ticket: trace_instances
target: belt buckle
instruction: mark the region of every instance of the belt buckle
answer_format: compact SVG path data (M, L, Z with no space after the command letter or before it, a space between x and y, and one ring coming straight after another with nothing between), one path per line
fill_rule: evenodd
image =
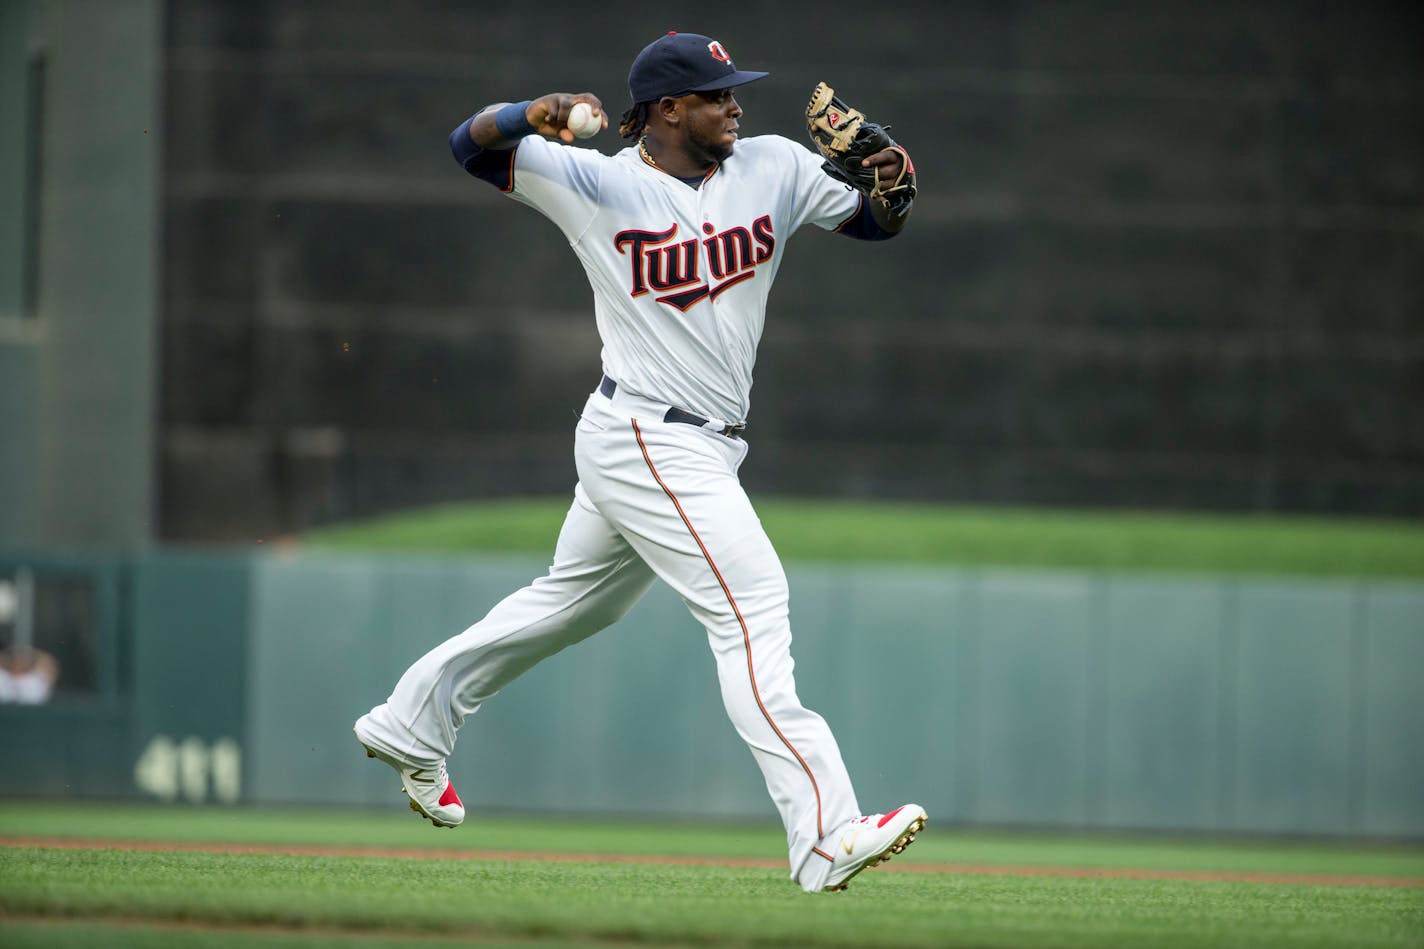
M728 425L722 430L720 434L726 437L735 438L740 438L747 427L745 422L733 424Z

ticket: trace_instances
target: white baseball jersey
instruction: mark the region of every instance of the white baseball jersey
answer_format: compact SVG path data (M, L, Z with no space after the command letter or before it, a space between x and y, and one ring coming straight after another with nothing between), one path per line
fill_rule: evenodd
M513 160L512 195L558 224L586 270L593 291L605 373L632 392L710 418L736 422L747 419L756 351L763 329L767 299L788 238L806 222L834 230L856 213L860 195L822 172L820 158L788 139L770 134L737 141L734 152L695 188L647 163L635 146L610 156L532 135L520 141Z

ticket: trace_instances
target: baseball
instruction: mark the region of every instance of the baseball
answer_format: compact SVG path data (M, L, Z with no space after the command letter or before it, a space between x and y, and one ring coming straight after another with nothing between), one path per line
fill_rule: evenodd
M594 113L589 103L585 102L578 102L571 108L566 125L568 129L578 138L588 138L600 131L602 127L602 116Z

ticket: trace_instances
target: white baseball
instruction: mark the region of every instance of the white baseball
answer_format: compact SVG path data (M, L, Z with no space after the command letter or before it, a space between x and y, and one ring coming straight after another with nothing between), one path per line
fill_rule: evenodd
M571 109L566 124L567 128L578 138L588 138L600 131L602 127L602 116L594 114L590 104L586 102L578 102Z

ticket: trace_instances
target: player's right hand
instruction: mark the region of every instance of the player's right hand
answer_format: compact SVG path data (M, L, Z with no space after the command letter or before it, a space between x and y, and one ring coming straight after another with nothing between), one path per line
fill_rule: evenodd
M587 102L602 119L602 128L608 128L608 121L599 98L591 93L570 94L566 93L552 93L533 100L526 111L526 118L538 134L547 138L557 138L567 143L572 143L576 137L567 127L568 114L577 102Z

